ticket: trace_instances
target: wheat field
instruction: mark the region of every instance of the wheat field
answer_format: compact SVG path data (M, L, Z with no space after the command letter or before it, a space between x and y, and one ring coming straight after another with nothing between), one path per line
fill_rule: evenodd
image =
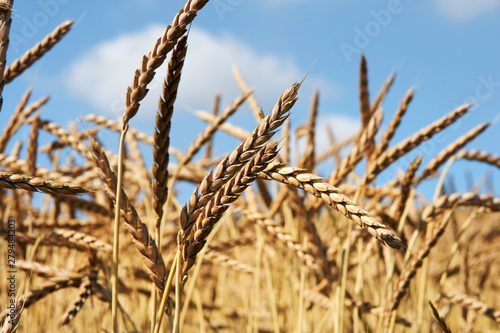
M196 113L208 124L184 152L170 145L171 122L189 40L188 28L209 0L188 0L138 65L126 94L126 110L119 121L95 114L81 115L84 131L45 120L40 110L51 105L48 96L34 102L30 97L34 87L27 87L15 110L1 109L0 156L0 261L3 273L0 282L0 332L451 332L495 332L500 330L500 282L494 277L500 275L500 198L475 187L464 193L452 193L443 185L454 161L461 159L488 164L495 173L500 167L500 158L469 143L488 129L488 122L460 135L424 164L422 154L410 155L415 149L468 114L473 104L465 104L409 134L399 142L392 141L414 96L412 86L403 97L388 94L396 75L391 73L377 92L368 91L368 60L361 56L359 67L359 113L362 127L342 142L326 136L328 149L321 151L317 145L319 93L313 94L306 124L290 124L290 114L308 76L283 88L274 105L260 107L256 91L235 71L235 83L242 93L227 106L221 105L219 94L207 108L213 111ZM13 1L0 5L0 92L64 38L71 38L72 21L65 21L21 57L6 60ZM152 136L133 128L128 122L141 112L140 106L155 75L164 77ZM214 133L224 132L241 142L224 156L214 156ZM231 116L246 103L254 113L256 127L242 128L231 123ZM422 194L420 185L433 177L438 180L432 199ZM303 138L307 144L294 165L292 138ZM382 110L386 98L401 99L397 110ZM105 145L109 130L121 136L119 146ZM15 142L10 139L23 127L29 128L29 137ZM321 176L316 173L322 163L334 161L335 167ZM407 158L407 168L394 172L387 170L397 161ZM142 144L147 146L154 164L146 165ZM197 186L193 193L181 193L181 184ZM40 155L50 158L51 166L40 166ZM53 141L39 140L39 133L49 133ZM80 157L63 161L61 151ZM166 73L155 72L164 63L168 63ZM382 126L383 117L391 119L387 127ZM19 158L24 149L27 159Z

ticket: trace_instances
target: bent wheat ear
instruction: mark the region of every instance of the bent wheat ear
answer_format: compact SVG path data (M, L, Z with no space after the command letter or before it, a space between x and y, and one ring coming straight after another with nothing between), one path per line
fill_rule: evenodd
M15 189L22 189L33 192L39 191L51 194L74 195L86 193L89 191L81 186L65 183L59 183L52 181L39 178L35 178L23 175L4 172L0 172L0 187Z
M262 175L269 179L271 179L303 189L322 200L331 207L337 210L366 230L386 246L396 249L404 249L406 247L399 238L391 231L387 229L385 225L381 223L368 212L359 206L347 196L341 193L339 189L323 181L323 178L307 172L303 169L287 166L281 163L276 163L271 164L266 170L262 171Z

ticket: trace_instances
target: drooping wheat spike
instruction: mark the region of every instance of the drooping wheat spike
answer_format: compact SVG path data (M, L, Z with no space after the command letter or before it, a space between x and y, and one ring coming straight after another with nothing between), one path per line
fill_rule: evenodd
M97 276L97 271L93 270L92 272L84 277L81 284L76 298L63 316L61 322L61 326L68 325L71 321L78 313L84 305L86 300L88 299L92 292L93 286L96 282Z
M462 294L455 292L450 292L442 295L451 302L458 305L462 306L464 308L486 316L500 323L500 311L494 309L472 296Z
M422 155L418 155L410 165L407 170L403 178L400 183L400 192L395 210L394 217L397 221L401 217L406 206L414 180L417 171L421 164L422 160Z
M13 0L6 0L1 3L0 9L0 111L2 110L3 100L3 90L5 83L5 77L4 75L6 63L6 56L9 43L9 35L11 23L12 22L11 15L13 3Z
M212 115L214 119L216 118L219 113L220 102L221 98L221 94L217 93L215 96L212 109ZM207 142L205 146L205 158L211 158L213 154L212 143L213 139L213 135Z
M398 109L391 120L386 130L383 134L379 144L376 147L374 156L377 157L381 154L386 151L389 144L401 122L401 121L407 110L409 105L413 98L414 89L412 86L406 93L403 99L399 105Z
M257 100L253 94L249 94L251 95L246 100L249 106L252 111L257 122L261 122L259 121L264 118L264 114L260 105ZM237 67L236 66L232 66L232 70L233 76L241 91L244 92L250 90L250 88L245 81L241 73Z
M380 109L371 118L367 126L362 129L359 139L355 142L354 146L349 155L344 158L340 164L331 174L327 181L335 186L339 185L361 160L366 155L364 154L369 148L370 139L374 137L381 125L383 114Z
M16 132L21 125L36 111L50 99L47 97L43 97L43 98L21 109L16 107L16 110L6 126L0 137L0 153L4 152L6 147L9 140ZM28 94L28 91L23 98L26 97L26 101L29 96L30 90Z
M220 125L218 130L222 131L240 140L244 140L251 134L247 130L236 126L226 121ZM214 121L217 117L207 112L203 111L196 111L194 114L202 120L209 123Z
M500 156L494 155L488 152L484 151L480 151L476 149L472 150L468 150L464 149L457 153L456 158L459 159L464 159L483 162L498 167L496 168L500 168Z
M46 53L64 37L69 31L74 21L70 20L64 22L57 27L48 35L31 49L26 52L19 58L13 61L5 70L4 76L6 83L8 83L21 74Z
M308 173L303 169L287 166L283 164L275 162L267 168L261 174L268 178L300 188L323 200L328 205L341 213L367 231L385 245L395 249L404 249L405 247L401 240L368 212L359 206L353 201L345 195L340 192L339 189L323 181L323 178L313 174Z
M202 249L206 243L206 239L215 225L220 219L231 203L238 199L246 188L251 185L261 171L265 169L271 161L276 158L278 151L278 142L272 141L254 155L251 159L215 196L202 207L194 225L189 224L187 207L185 206L181 213L181 229L178 236L178 241L182 255L182 271L184 282L187 277L187 273L194 263L197 255ZM183 243L186 233L188 236Z
M298 163L298 167L302 167L308 170L313 171L315 166L315 136L316 122L318 110L319 93L317 90L313 95L312 99L309 113L309 117L307 127L307 138L306 149L302 157Z
M381 107L382 103L385 98L395 79L396 76L393 72L389 77L384 83L382 87L373 101L370 106L371 112L373 113Z
M187 25L191 23L196 16L198 11L204 7L208 0L188 0L175 17L170 25L168 25L163 34L162 37L158 38L151 52L147 56L143 56L142 62L139 68L135 72L132 85L127 88L126 99L126 110L123 116L123 125L127 124L130 119L137 113L140 101L146 96L148 90L147 87L155 75L155 71L164 61L167 55L174 47L177 41L187 30Z
M234 114L239 107L247 98L252 93L252 89L244 92L237 98L212 121L195 139L186 151L183 156L183 157L179 163L181 167L187 163L190 162L193 157L216 131L220 125L220 124L224 123L227 118Z
M145 224L141 222L135 209L130 203L125 193L122 188L120 210L123 221L127 231L131 235L133 243L140 252L147 267L151 279L155 284L160 294L164 292L164 285L166 274L165 265L162 256L157 247L155 242L149 234L148 230ZM116 200L117 179L110 166L107 158L102 147L94 138L90 137L89 153L89 157L96 166L99 172L99 175L105 186L106 192L114 203Z
M156 122L154 135L153 156L154 160L152 169L153 175L152 185L153 193L153 207L157 216L157 224L159 224L163 215L163 206L167 198L168 192L167 183L169 174L168 170L170 141L169 137L171 125L171 119L174 110L173 105L176 99L179 84L182 70L187 50L187 36L182 36L173 51L168 65L166 77L164 81L161 95L158 102L158 111L156 115Z
M189 201L183 209L181 216L182 239L185 239L189 234L191 228L202 212L204 207L216 194L245 164L249 160L266 144L287 118L289 115L289 111L295 103L300 83L295 83L282 93L278 101L271 111L271 113L262 119L260 123L254 130L230 155L226 155L216 168L208 173L200 184L191 196Z
M430 253L431 249L435 246L442 235L452 216L452 212L450 209L440 220L436 230L433 235L425 244L414 259L411 264L407 266L405 270L400 275L399 281L397 283L388 306L387 309L387 313L389 314L398 308L401 301L406 293L411 280L416 274L418 269L422 267L424 260Z
M466 113L472 105L470 104L466 104L459 107L447 115L423 128L416 133L399 143L390 149L383 152L374 160L368 165L366 175L366 184L368 184L376 178L378 174L388 167L391 164L405 154L416 147L421 143L429 139L434 135L438 133L451 124Z
M438 168L442 165L453 155L460 149L464 147L468 143L474 139L488 128L490 124L489 123L485 123L474 128L467 133L463 135L444 149L436 156L432 159L419 177L418 181L425 179L435 174Z
M24 175L0 171L0 186L5 188L14 189L22 189L33 192L38 192L38 191L51 194L74 195L86 193L89 191L81 186L71 184L54 182L54 181L31 177Z
M475 192L459 193L459 192L448 195L444 194L431 204L425 207L422 211L422 220L428 220L440 214L444 211L456 205L461 206L476 206L483 207L492 211L500 211L500 198L485 194L479 195Z

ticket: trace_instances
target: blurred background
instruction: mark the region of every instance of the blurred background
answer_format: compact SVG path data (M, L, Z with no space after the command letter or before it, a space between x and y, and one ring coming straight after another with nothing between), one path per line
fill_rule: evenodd
M500 126L498 122L500 107L500 2L496 0L376 1L357 1L211 0L200 13L190 28L188 51L175 108L170 142L174 147L185 150L206 124L193 115L196 110L211 111L215 93L222 93L221 109L241 94L232 76L232 67L237 66L248 84L255 88L255 94L265 113L269 112L283 90L303 76L313 66L299 93L300 99L292 110L292 129L306 121L312 94L317 89L320 93L317 150L327 149L329 143L325 128L331 126L338 141L352 134L359 128L358 76L360 55L367 57L369 86L372 99L391 73L397 73L396 79L384 103L384 127L389 122L406 91L414 85L415 96L391 144L395 144L464 103L476 102L471 112L441 134L425 143L385 172L391 174L405 168L418 153L424 155L424 165L444 147L480 123L493 122L490 128L467 146L500 155ZM66 19L76 20L73 28L64 39L22 76L6 86L0 121L5 124L28 85L34 86L32 101L50 94L51 101L41 109L41 118L58 122L64 126L76 121L79 127L87 126L77 118L92 113L118 119L123 113L126 88L131 84L134 71L185 1L134 0L87 2L72 0L39 0L35 1L15 1L7 63L19 57ZM474 186L484 192L500 193L500 174L494 167L468 161L457 161L452 167L445 183L450 191L466 192ZM131 126L152 135L159 91L165 74L165 66L159 69L150 90ZM245 106L229 120L251 131L257 124L249 108ZM232 150L239 142L219 132L215 137L215 155L220 156ZM419 189L427 196L432 198L436 178L423 183ZM111 134L104 142L109 149L117 150L119 136ZM317 172L323 175L329 174L334 164L324 163ZM152 161L150 148L142 147L146 161ZM28 137L30 127L24 127L17 135ZM53 140L49 134L43 134L41 140ZM377 180L384 183L384 173Z

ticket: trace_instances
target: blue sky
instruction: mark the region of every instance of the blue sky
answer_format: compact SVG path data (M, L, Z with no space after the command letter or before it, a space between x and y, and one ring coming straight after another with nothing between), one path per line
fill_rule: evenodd
M205 125L192 114L197 110L210 110L215 92L222 92L222 107L226 106L240 94L231 76L231 66L237 65L250 86L256 87L255 94L265 112L269 111L281 92L304 75L311 65L315 63L299 94L300 98L293 110L292 123L294 127L305 121L312 93L317 88L320 92L320 129L330 123L338 137L344 137L359 127L358 82L359 58L361 52L367 57L370 89L372 98L391 72L397 72L396 80L383 106L387 124L404 94L411 86L415 86L415 97L392 143L396 143L465 102L477 100L472 113L418 152L424 154L424 164L448 144L480 123L494 121L500 114L500 2L493 0L380 1L216 0L208 3L195 20L190 32L188 52L172 127L172 145L184 150ZM4 103L0 121L5 123L28 85L34 85L32 101L46 95L51 95L51 102L41 110L41 117L65 125L87 114L96 113L117 119L122 114L124 95L143 54L147 54L185 1L150 0L85 2L73 0L18 1L14 2L14 12L7 63L17 58L66 19L76 20L73 30L41 60L4 89ZM489 173L494 181L488 185L499 195L500 175L497 169L477 163L458 161L450 171L459 191L467 191L470 177L474 183ZM131 122L132 126L152 135L158 94L165 71L164 66L158 70L156 79L138 114ZM500 124L496 121L487 131L467 146L500 154ZM249 109L244 108L230 121L250 130L256 125ZM219 133L215 152L220 155L232 149L237 142ZM436 181L429 181L421 187L426 194L431 193ZM118 137L111 136L106 142L111 150L118 144ZM388 176L408 163L403 160L388 172ZM28 127L19 134L28 135ZM150 160L150 152L145 150L145 154Z

